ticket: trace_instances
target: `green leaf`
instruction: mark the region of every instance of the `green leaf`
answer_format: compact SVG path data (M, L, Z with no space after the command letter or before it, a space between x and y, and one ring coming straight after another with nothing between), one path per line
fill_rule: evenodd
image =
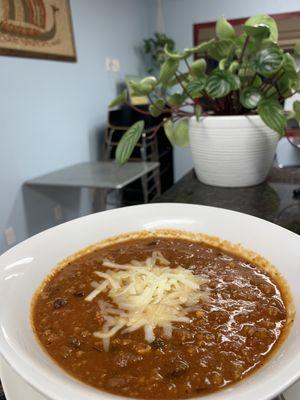
M214 40L215 39L211 39L211 40L207 42L203 42L194 47L185 49L187 51L191 54L199 53L203 53L207 52L210 45Z
M295 44L294 51L296 55L300 55L300 41L299 41Z
M187 96L183 93L175 93L173 94L167 98L168 103L173 107L177 107L181 105L185 100Z
M158 83L157 78L153 76L148 76L150 77L146 77L142 79L139 83L142 85L149 85L154 89Z
M165 133L168 139L172 145L173 146L175 146L174 139L174 130L173 123L169 120L166 122L165 122L163 126L164 128Z
M262 41L260 39L248 36L244 31L235 41L235 52L237 57L240 58L245 45L245 41L247 40L247 44L244 51L244 60L249 58L249 56L251 56L255 55L258 50L260 49Z
M217 21L216 26L216 34L219 39L233 39L236 37L236 33L235 30L231 24L223 17L222 17Z
M193 80L186 85L186 89L189 94L193 99L197 98L201 96L201 92L205 87L206 79L204 78L199 78Z
M207 64L205 59L197 59L199 60L195 60L190 66L190 72L193 77L200 77L204 75L205 73L206 68Z
M178 85L178 81L182 82L180 83L188 82L190 77L189 73L185 73L178 75L178 76L171 79L166 86L169 87L171 87L175 85Z
M176 146L181 147L188 147L189 145L189 122L188 118L182 118L176 123L174 133L174 142Z
M157 99L154 103L149 106L149 111L153 117L158 117L162 112L164 108L165 103L164 102L162 99Z
M284 135L285 131L285 126L286 122L284 114L282 107L278 101L274 99L263 99L258 105L257 111L261 118L268 127L277 132L282 136Z
M219 68L220 70L224 70L228 68L229 67L229 63L227 59L228 58L225 58L219 61Z
M290 96L292 93L291 82L289 78L285 75L283 75L277 82L277 86L281 95L288 96ZM270 93L269 91L268 94Z
M297 72L297 76L296 78L292 83L292 88L297 91L299 92L300 90L300 71Z
M269 37L271 32L270 33L270 29L267 25L263 24L260 24L256 25L252 25L254 26L248 25L244 25L243 29L248 36L253 37L259 39L264 39Z
M263 76L268 76L278 71L281 66L283 62L283 55L281 52L279 48L273 47L269 47L271 48L265 48L258 52L256 55L254 62L255 67L257 72Z
M228 72L234 73L238 70L239 66L239 65L238 61L233 61L229 66L228 70L230 71Z
M298 100L294 102L293 104L293 108L295 115L295 117L299 123L300 119L300 100L299 102Z
M248 36L244 33L243 33L237 37L234 41L234 42L237 47L241 49L243 46L247 37Z
M186 118L182 118L184 119L179 120L175 126L175 128L173 124L170 120L165 123L164 126L165 133L170 142L173 146L186 147L189 145L188 126L188 119Z
M286 114L286 118L287 120L296 119L296 117L295 112L291 111L288 111Z
M202 108L200 104L196 104L194 108L194 110L197 121L199 121L200 118L202 114Z
M254 66L248 63L249 64L243 64L241 65L238 73L240 78L243 79L248 79L254 77L254 76L256 73Z
M183 53L175 52L169 50L168 45L167 43L164 48L164 51L167 56L171 59L177 60L181 60L185 59L190 56L191 53L190 52L188 49L185 49Z
M127 130L122 137L117 147L116 154L116 159L117 163L121 165L126 163L129 159L137 143L140 138L144 128L144 121L138 121Z
M285 76L288 78L293 80L297 79L297 65L295 60L290 53L285 53L283 57L284 57L283 65L282 66L285 72Z
M211 73L212 74L208 77L205 89L206 89L207 94L213 98L220 98L226 96L230 91L235 90L239 87L240 83L239 78L227 71L216 70Z
M109 108L113 108L123 104L126 102L127 98L127 90L123 90L121 94L116 97L115 99L110 102L109 107Z
M221 40L213 40L210 44L208 48L208 55L214 59L218 61L228 57L233 47L233 41L228 39L223 39Z
M160 74L160 82L161 82L163 86L167 86L175 74L177 70L179 65L179 60L169 59L165 61L161 67Z
M150 94L153 90L153 86L151 84L143 83L136 81L130 81L129 85L136 95L146 95Z
M241 85L241 82L238 76L230 73L228 71L228 78L231 84L231 86L232 90L236 90L240 89Z
M261 87L262 83L262 79L257 75L256 75L254 80L252 84L252 87L259 88Z
M260 14L252 17L248 19L245 23L245 25L250 26L264 25L268 26L268 27L270 31L270 38L273 42L277 42L278 40L278 30L277 25L274 19L271 17L267 15Z
M262 94L260 90L254 87L248 87L241 91L240 96L240 101L243 106L248 109L255 109L262 98Z

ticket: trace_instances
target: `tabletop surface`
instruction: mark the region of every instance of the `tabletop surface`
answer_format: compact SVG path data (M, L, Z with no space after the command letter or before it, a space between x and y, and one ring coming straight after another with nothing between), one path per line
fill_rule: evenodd
M300 187L300 168L286 168L282 169L274 167L271 172L266 182L256 186L241 188L226 188L210 186L199 182L193 170L188 173L171 188L155 201L160 202L173 202L197 204L220 207L249 214L278 224L300 234L300 197L296 198L293 197L293 191Z
M120 166L113 161L109 161L105 162L86 162L73 165L50 173L25 182L25 185L34 186L56 186L104 189L121 189L130 183L150 172L159 166L159 162L130 162L122 166Z

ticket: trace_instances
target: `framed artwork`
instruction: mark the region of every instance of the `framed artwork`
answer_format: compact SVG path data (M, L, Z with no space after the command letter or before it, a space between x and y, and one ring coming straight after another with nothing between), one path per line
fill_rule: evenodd
M76 54L69 0L0 0L0 54L4 55L30 57L70 61L76 61Z

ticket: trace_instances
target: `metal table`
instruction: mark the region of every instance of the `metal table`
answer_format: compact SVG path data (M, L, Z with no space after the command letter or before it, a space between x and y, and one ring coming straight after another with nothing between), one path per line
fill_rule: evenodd
M117 206L121 206L121 198L120 193L123 188L134 181L146 175L159 167L159 162L130 162L121 167L111 160L107 162L86 162L73 165L27 181L25 185L32 187L50 186L61 187L89 188L94 190L94 212L105 210L106 206L106 192L109 190L115 190L117 194Z

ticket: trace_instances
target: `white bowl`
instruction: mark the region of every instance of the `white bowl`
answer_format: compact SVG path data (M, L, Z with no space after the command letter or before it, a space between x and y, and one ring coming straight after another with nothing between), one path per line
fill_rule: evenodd
M300 292L299 288L300 276L300 237L278 226L251 216L223 209L193 205L164 203L138 206L118 209L90 215L58 226L36 235L13 248L0 257L0 291L1 295L0 316L0 351L4 358L23 379L41 393L51 400L100 400L121 398L85 385L66 374L44 353L35 339L30 322L30 302L35 291L44 278L59 261L87 246L108 237L132 231L166 228L180 229L216 235L222 238L242 245L264 256L278 268L289 283L294 299L297 314L291 333L277 353L265 366L243 381L214 394L200 397L201 399L212 398L216 400L265 400L273 398L297 380L300 376L300 341L299 328Z

